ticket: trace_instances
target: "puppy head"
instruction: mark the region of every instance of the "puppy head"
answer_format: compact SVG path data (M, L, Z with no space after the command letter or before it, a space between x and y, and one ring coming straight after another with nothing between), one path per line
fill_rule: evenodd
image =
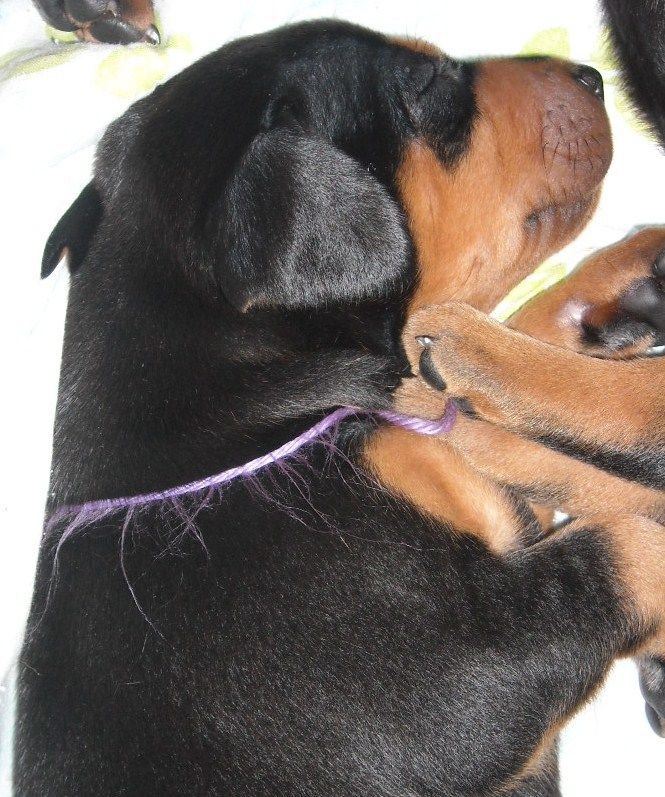
M589 220L599 198L600 184L610 163L612 151L609 125L602 101L602 79L594 70L551 59L515 58L476 62L474 77L476 115L471 136L453 168L441 162L427 127L406 145L397 176L398 187L418 254L419 284L410 304L413 310L433 302L454 299L488 310L516 283L549 255L574 238Z
M240 312L264 308L316 308L381 298L408 285L411 266L409 237L394 189L395 171L409 122L405 107L431 76L432 67L414 52L388 43L382 36L343 23L321 22L294 26L230 44L191 67L144 100L109 129L99 150L96 180L107 209L117 219L146 228L179 267L208 292L217 292ZM461 103L450 103L454 115Z
M231 43L189 68L134 106L108 130L99 149L95 186L118 241L133 241L133 254L144 249L140 262L166 280L169 267L244 314L260 308L316 308L389 300L413 306L454 298L487 308L540 260L573 237L590 216L612 153L599 75L552 59L513 59L459 62L422 43L396 40L341 22L321 21L296 25Z

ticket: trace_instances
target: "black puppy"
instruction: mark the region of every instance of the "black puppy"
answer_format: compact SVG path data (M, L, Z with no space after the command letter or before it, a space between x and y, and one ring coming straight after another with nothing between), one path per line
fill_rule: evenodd
M433 441L443 460L412 456L426 440L400 428L397 440L371 415L341 421L332 436L302 448L297 458L231 482L219 496L199 493L105 516L69 534L67 519L47 525L20 672L15 787L18 795L405 795L557 795L555 739L560 724L596 689L614 658L630 652L651 633L623 598L617 557L605 538L588 528L526 548L540 530L524 499L464 470L443 442ZM611 152L600 78L595 71L541 58L459 63L420 43L395 41L344 23L318 21L231 43L159 88L110 127L100 146L94 180L52 233L43 264L47 275L68 247L72 272L48 514L66 505L166 489L243 464L295 438L338 406L389 411L394 390L410 374L399 336L408 313L428 302L454 296L487 308L540 260L575 235L592 213ZM385 476L393 460L420 485L439 472L455 478L440 505Z

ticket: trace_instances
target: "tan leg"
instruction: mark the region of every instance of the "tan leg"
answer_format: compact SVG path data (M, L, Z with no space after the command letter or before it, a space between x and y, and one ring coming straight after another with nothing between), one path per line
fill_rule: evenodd
M509 329L466 305L431 305L411 317L404 332L404 344L415 372L419 373L426 359L445 382L448 390L440 392L421 379L406 379L396 397L398 407L433 418L440 416L447 397L457 397L480 418L588 461L604 469L658 488L665 486L665 368L658 358L615 362L586 356L551 346Z

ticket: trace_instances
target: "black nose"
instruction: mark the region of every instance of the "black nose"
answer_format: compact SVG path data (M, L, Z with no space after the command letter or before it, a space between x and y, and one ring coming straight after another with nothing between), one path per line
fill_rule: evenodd
M573 77L583 86L594 95L600 99L604 99L603 79L599 71L594 68L587 65L579 65L573 69Z

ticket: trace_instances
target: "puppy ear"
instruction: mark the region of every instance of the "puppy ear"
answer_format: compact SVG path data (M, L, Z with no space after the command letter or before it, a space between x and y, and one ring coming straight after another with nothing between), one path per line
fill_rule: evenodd
M68 264L71 273L75 272L81 264L87 253L92 238L101 220L103 210L101 198L92 181L83 190L53 229L46 243L42 260L41 277L46 278L51 274L67 249L69 257Z
M261 134L251 143L208 222L208 234L213 239L213 266L226 297L241 311L255 306L315 307L323 304L361 300L383 295L387 286L396 285L407 269L409 246L400 209L383 185L349 156L325 139L280 127Z

